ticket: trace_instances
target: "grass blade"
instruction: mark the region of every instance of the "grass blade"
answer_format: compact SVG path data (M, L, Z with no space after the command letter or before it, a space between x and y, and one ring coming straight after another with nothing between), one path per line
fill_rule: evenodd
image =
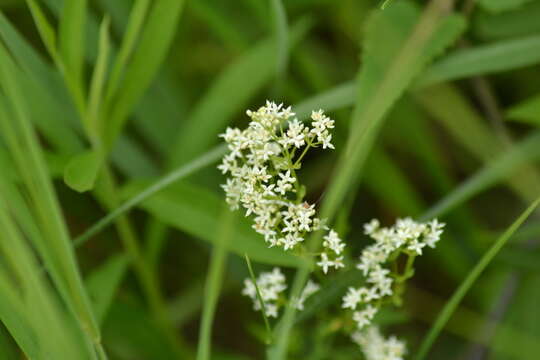
M358 177L384 118L394 103L403 93L412 80L430 60L455 40L464 28L463 19L457 16L445 16L447 3L442 1L432 1L425 10L423 16L419 17L417 9L408 3L397 3L383 11L377 11L368 24L365 42L363 65L358 80L358 97L353 115L351 129L346 148L339 160L331 183L321 210L321 217L327 219L331 222L353 180ZM295 311L294 307L287 307L280 326L276 328L276 345L271 351L271 360L280 360L285 358L290 332L294 322ZM309 275L309 269L301 267L296 276L291 293L291 298L298 297ZM309 240L310 250L316 250L321 240L321 234L317 234Z
M104 88L106 80L110 49L110 44L109 31L110 21L108 17L105 17L102 22L100 28L99 44L98 49L98 54L90 86L88 104L87 115L84 119L87 134L91 141L95 147L103 130L102 108L105 99Z
M421 360L425 358L437 337L456 309L463 298L489 264L514 233L536 208L540 202L540 197L528 207L519 217L514 223L510 225L504 233L496 240L492 246L483 256L447 302L443 309L438 316L426 337L425 337L415 358L417 360Z
M185 0L163 0L154 3L147 22L141 36L137 51L130 63L126 68L122 85L123 90L106 105L111 112L108 124L104 134L104 142L107 147L111 147L124 126L128 116L137 102L147 89L163 61L171 44L178 20Z
M47 241L47 247L50 252L49 259L54 259L54 266L49 268L50 272L64 299L93 343L100 349L100 333L98 328L84 288L66 227L61 214L60 207L48 175L44 159L37 139L29 120L25 99L14 76L18 71L3 45L0 44L0 75L3 80L1 85L5 93L11 101L14 117L0 116L0 122L4 130L2 134L9 146L33 204L36 218L38 223L43 230L44 237Z
M83 101L85 95L83 90L84 78L83 73L85 45L85 31L87 8L87 0L71 0L63 2L63 7L59 22L58 44L60 53L65 67L65 76L70 79L67 82L71 84L71 89L74 94L77 101Z
M149 197L177 181L186 177L207 166L216 162L226 153L226 146L220 146L213 149L191 162L172 171L138 194L131 198L115 209L110 212L103 218L74 240L74 246L80 246L93 236L101 231L117 219Z
M47 19L41 8L35 0L27 0L27 4L30 10L33 17L39 33L44 44L49 54L53 59L56 63L60 63L60 59L56 47L56 33L54 29Z
M506 40L494 43L456 51L437 62L425 72L418 82L416 86L421 87L463 78L505 71L535 64L540 61L540 36L536 35L517 39Z
M116 95L122 76L124 70L130 57L132 56L135 45L140 33L150 2L149 0L137 0L134 4L130 14L126 31L111 73L111 79L107 91L107 100L110 101L110 99Z

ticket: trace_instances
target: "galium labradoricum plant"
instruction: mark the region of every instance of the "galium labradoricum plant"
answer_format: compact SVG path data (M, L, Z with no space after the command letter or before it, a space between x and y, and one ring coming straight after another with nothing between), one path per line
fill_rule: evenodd
M228 144L229 152L218 167L225 174L230 175L223 186L227 202L233 210L244 208L247 216L252 216L254 220L253 229L261 234L270 247L276 246L305 255L304 241L309 233L320 230L325 231L322 244L323 250L315 255L319 257L317 264L325 275L331 267L337 270L344 268L343 253L346 245L335 231L324 224L324 220L316 217L315 205L304 202L305 187L299 183L296 171L300 169L302 160L311 148L334 149L329 131L334 128L334 122L320 110L311 112L311 126L300 123L290 108L268 102L255 112L248 110L247 115L252 119L246 129L228 128L222 136ZM342 299L342 310L339 315L343 320L343 330L351 335L352 340L360 346L366 360L402 360L406 352L405 343L392 336L385 338L373 321L378 311L385 305L400 306L406 282L414 273L414 260L427 247L434 248L441 236L444 225L435 219L426 223L417 222L409 218L399 219L392 227L381 227L377 218L364 225L364 231L374 242L363 250L356 266L362 273L364 286L350 287ZM320 289L319 285L309 279L299 298L288 300L285 294L287 283L285 276L278 267L269 272L262 272L257 279L245 279L242 294L252 298L255 310L263 311L267 317L278 317L280 307L288 305L303 311L305 301ZM405 264L400 271L400 260L404 258Z
M344 266L342 253L345 246L336 232L326 227L323 221L316 216L315 204L310 204L304 200L306 192L305 186L300 184L296 172L301 168L302 160L310 150L315 148L334 149L330 132L334 127L334 121L325 115L322 110L312 112L310 125L305 125L296 118L290 107L268 102L256 111L247 110L247 114L251 120L246 129L229 128L221 135L228 144L229 152L218 167L228 177L223 187L226 194L226 200L232 210L244 208L246 216L252 216L254 221L253 229L264 237L264 241L271 247L275 246L300 253L305 252L303 244L308 234L314 231L323 230L327 232L318 264L326 275L330 268L340 269Z

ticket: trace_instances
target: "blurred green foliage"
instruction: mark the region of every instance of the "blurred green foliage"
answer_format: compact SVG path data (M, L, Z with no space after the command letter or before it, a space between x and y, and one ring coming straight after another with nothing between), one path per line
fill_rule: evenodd
M0 0L0 304L0 359L17 359L21 351L33 359L109 358L114 359L195 359L199 340L201 317L211 326L212 359L265 359L265 330L261 317L240 294L243 279L249 276L243 256L247 252L257 272L272 265L287 266L286 275L292 281L299 260L276 249L268 249L246 220L236 216L232 235L226 243L222 177L214 166L222 152L218 135L228 126L246 126L245 109L257 109L266 99L293 105L300 120L309 117L309 110L323 108L336 120L335 151L308 157L300 173L311 202L319 202L350 245L349 258L367 244L361 225L375 217L389 224L397 217L439 218L448 225L439 247L420 259L403 307L381 315L381 324L407 340L411 358L444 304L495 241L529 204L540 196L540 134L540 0L391 1L381 10L382 2L367 0L216 1L212 0ZM540 353L539 272L539 214L537 209L492 261L461 302L428 355L428 359L537 359ZM355 270L321 280L324 295L291 320L292 330L284 333L288 359L361 359L360 349L334 327L334 316L345 288L359 279ZM212 284L205 291L206 274L213 267ZM85 241L73 251L71 238ZM218 303L215 312L208 295Z

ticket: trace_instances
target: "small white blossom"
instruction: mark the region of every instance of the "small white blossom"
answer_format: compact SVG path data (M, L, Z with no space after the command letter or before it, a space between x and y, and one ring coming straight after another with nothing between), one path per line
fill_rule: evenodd
M335 230L330 230L330 231L324 238L323 246L332 250L333 251L338 255L342 252L345 246L345 245L338 236L337 232L333 231Z
M246 216L253 216L255 222L252 227L264 237L265 242L270 246L279 246L286 250L293 250L311 232L321 228L321 220L316 217L315 205L303 202L304 192L297 192L301 187L294 171L300 167L302 158L310 147L332 148L330 130L334 128L334 121L325 115L322 110L313 112L311 124L300 122L290 108L267 100L265 105L255 111L249 110L245 111L251 120L245 129L228 128L220 136L226 141L229 152L224 156L218 169L228 177L222 187L226 195L226 200L233 211L243 207ZM334 241L331 248L338 256L343 249L344 244ZM335 267L342 267L340 260L331 257L327 260L333 263ZM337 234L332 240L338 239Z
M313 294L318 291L319 291L320 287L320 286L311 280L308 280L308 281L301 294L299 298L295 301L293 301L293 303L298 310L303 310L305 301Z
M347 294L343 297L343 301L342 308L351 308L349 309L355 310L359 303L362 302L364 298L368 291L367 288L363 287L357 289L349 286Z
M281 293L287 288L286 279L279 268L275 268L270 272L264 272L260 274L256 281L259 292L265 306L265 312L268 317L277 317L279 306L277 301L279 298ZM242 290L242 294L251 298L253 302L255 310L261 310L262 306L258 297L255 285L251 279L249 278L244 280L244 289Z
M406 347L404 342L400 341L395 337L391 335L387 340L382 336L377 326L371 326L366 329L353 333L352 338L354 342L358 344L361 348L366 360L403 360L406 353Z
M323 253L319 256L321 256L321 261L316 264L321 267L323 271L324 275L325 274L328 272L328 268L331 267L333 267L334 263L328 259L328 257L326 253Z
M360 311L355 311L353 314L353 319L356 323L357 327L359 330L366 326L370 324L373 318L377 312L379 310L370 304L368 304L364 310Z

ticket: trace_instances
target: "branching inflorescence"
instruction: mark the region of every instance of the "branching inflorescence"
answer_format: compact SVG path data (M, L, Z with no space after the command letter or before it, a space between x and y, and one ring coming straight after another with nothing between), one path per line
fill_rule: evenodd
M251 120L245 131L229 127L222 136L228 144L229 152L218 167L225 174L230 175L223 186L227 202L233 210L244 208L246 216L254 217L253 227L270 247L276 246L303 255L307 254L303 243L309 233L316 231L325 231L321 253L311 254L320 258L316 263L326 275L331 268L338 269L343 268L345 244L336 232L325 225L324 220L317 217L315 206L303 200L307 190L299 182L296 171L300 169L302 160L311 148L334 149L330 132L334 127L334 121L325 115L322 110L312 111L310 127L301 123L289 107L268 102L255 112L246 111ZM364 276L364 286L350 287L342 299L344 323L355 324L343 327L361 347L366 360L402 360L406 350L405 344L394 337L384 338L372 320L383 305L388 304L401 305L405 283L414 273L414 260L427 247L434 248L442 233L444 225L435 219L427 223L416 222L410 218L399 219L393 227L381 227L379 221L375 219L364 225L364 233L376 241L364 249L356 266ZM287 288L285 276L278 267L271 272L261 273L258 279L245 279L243 294L253 299L254 310L261 310L269 317L277 317L280 306L288 304L302 311L305 300L321 287L309 279L299 298L288 301L284 293ZM399 266L402 258L404 265Z
M228 128L222 136L228 144L229 152L218 167L223 173L230 175L222 186L225 191L227 202L234 211L241 206L246 210L246 216L254 216L254 230L261 234L270 247L275 246L281 247L285 250L302 250L300 245L305 239L308 233L319 230L328 230L318 265L327 273L329 268L340 268L344 267L342 253L344 246L335 231L326 228L322 220L316 217L315 205L303 201L306 191L304 186L300 184L296 173L301 167L301 162L310 149L320 147L324 149L333 149L331 130L334 126L334 121L326 116L322 110L311 112L311 127L305 125L296 118L290 107L285 108L272 102L268 102L256 111L246 111L251 120L247 129Z

